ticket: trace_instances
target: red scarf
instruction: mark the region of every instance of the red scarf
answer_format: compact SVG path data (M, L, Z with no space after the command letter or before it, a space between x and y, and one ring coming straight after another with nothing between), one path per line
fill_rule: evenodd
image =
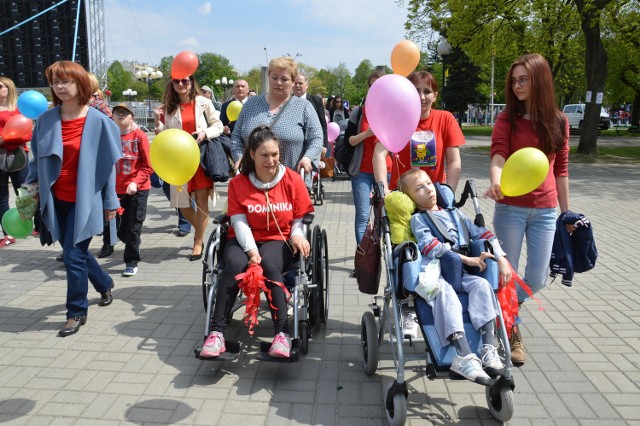
M266 279L263 274L263 268L258 264L251 264L244 273L236 275L235 279L240 280L239 287L246 297L246 301L244 303L246 306L244 317L243 317L245 324L249 326L249 334L254 334L253 327L258 324L257 314L260 303L260 291L264 291L267 296L270 307L275 310L276 308L271 302L271 290L267 287L266 282L268 281L280 287L284 290L286 299L290 299L290 293L283 283L271 281Z

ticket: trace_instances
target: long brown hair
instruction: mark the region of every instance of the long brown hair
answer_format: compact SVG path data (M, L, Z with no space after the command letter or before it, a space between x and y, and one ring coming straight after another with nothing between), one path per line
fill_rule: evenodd
M255 171L255 163L251 156L251 151L255 152L263 143L272 140L276 142L279 146L280 144L278 139L274 132L267 126L257 126L250 134L242 156L240 166L242 174L246 176Z
M407 78L409 80L415 85L421 80L426 80L430 87L433 92L438 93L438 85L436 80L434 76L430 73L426 71L422 70L423 71L415 71L410 74Z
M165 110L168 115L172 115L180 105L180 99L178 93L174 90L173 85L172 79L170 79L167 84L163 97L163 103ZM189 102L193 102L197 96L201 96L202 92L192 76L189 76L191 87L188 94L188 98Z
M78 93L77 97L78 101L78 105L87 105L89 102L93 94L89 78L88 73L81 65L71 61L58 61L49 66L45 71L45 75L50 85L56 79L68 79L74 81L77 87ZM61 105L62 101L57 97L55 91L51 88L53 103L56 106Z
M516 119L525 115L525 103L519 100L513 91L512 82L514 67L521 66L526 68L529 74L529 80L531 103L530 118L534 128L538 132L539 142L539 147L546 155L557 151L563 146L563 142L566 137L565 118L563 114L557 107L552 73L548 63L544 57L536 53L523 55L512 63L506 77L505 91L506 109L512 130L516 129Z

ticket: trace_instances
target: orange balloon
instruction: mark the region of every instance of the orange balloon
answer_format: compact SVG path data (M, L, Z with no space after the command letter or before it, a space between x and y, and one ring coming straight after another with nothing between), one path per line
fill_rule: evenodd
M199 63L197 55L195 53L188 51L183 51L176 55L173 60L171 67L171 77L174 79L179 79L186 78L194 74L197 69Z
M395 74L398 74L406 77L412 72L413 72L419 63L420 59L420 51L417 45L413 42L409 40L403 40L394 47L391 54L391 66Z
M25 135L32 130L32 120L28 118L21 114L10 117L5 124L5 126L2 131L2 138L6 140L12 140L21 139Z

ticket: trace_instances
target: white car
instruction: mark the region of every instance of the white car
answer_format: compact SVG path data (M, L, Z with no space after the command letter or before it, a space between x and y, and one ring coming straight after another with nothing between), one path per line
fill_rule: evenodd
M584 118L585 104L566 104L563 109L564 114L567 116L569 123L569 127L572 128L576 127L579 129L583 128ZM611 125L610 116L604 107L601 107L600 117L599 122L599 128L605 130L609 129Z

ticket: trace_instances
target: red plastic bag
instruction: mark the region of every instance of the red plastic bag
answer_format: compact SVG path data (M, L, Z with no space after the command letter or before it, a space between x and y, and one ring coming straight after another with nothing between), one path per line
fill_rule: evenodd
M516 325L518 317L519 306L516 288L517 283L531 298L537 302L539 306L539 310L543 310L542 306L540 301L534 297L532 292L528 285L518 275L510 264L512 275L512 280L505 285L500 285L497 294L497 298L500 304L501 310L507 333L510 339L513 327Z

